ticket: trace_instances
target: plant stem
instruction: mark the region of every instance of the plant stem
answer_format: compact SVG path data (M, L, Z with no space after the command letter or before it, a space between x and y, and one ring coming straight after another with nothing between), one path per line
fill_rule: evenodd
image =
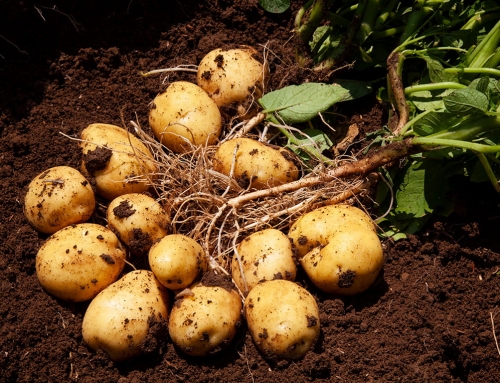
M488 33L467 58L464 64L466 67L475 68L479 68L483 66L488 58L494 53L500 42L500 21L498 21L492 29Z
M482 153L478 152L474 153L477 155L488 177L488 178L497 192L500 193L500 186L496 177L489 163L487 157Z
M477 74L482 74L496 76L500 76L500 70L492 68L447 68L443 70L446 73L459 73L470 74L468 73Z
M429 91L447 89L462 89L468 87L462 84L454 82L443 82L439 83L422 84L410 86L404 89L405 95L409 95L412 93L423 91Z

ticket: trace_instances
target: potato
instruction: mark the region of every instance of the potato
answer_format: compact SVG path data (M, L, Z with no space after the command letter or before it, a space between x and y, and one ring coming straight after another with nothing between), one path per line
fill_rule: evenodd
M299 170L294 162L294 158L290 152L283 148L274 147L249 138L235 138L227 141L221 144L214 155L213 162L213 166L214 170L229 176L231 172L233 160L235 162L234 167L233 176L241 187L248 188L262 189L294 181L299 178Z
M301 265L312 282L320 289L328 293L344 295L353 295L363 292L373 284L382 269L384 259L382 246L369 216L357 208L345 205L335 205L317 209L304 215L293 224L289 233Z
M376 280L383 266L384 259L382 246L378 237L374 231L360 227L344 231L338 231L330 237L325 247L317 246L300 259L301 265L312 282L320 289L328 293L343 295L355 295L368 289Z
M118 126L97 123L90 125L82 131L81 136L82 141L80 145L83 153L82 174L94 177L97 193L106 199L111 200L121 195L129 193L140 193L149 190L149 181L157 170L152 154L146 146L137 138Z
M150 268L161 283L169 289L176 290L183 289L189 286L197 279L208 269L207 258L202 247L194 240L184 235L178 234L172 234L166 236L152 246L149 252L149 260Z
M123 361L143 353L156 351L150 349L152 344L160 343L166 334L166 322L168 318L168 295L166 290L156 279L151 271L137 270L129 273L99 293L92 301L88 307L83 319L82 332L84 342L93 350L102 350L114 361Z
M57 166L49 169L38 175L30 182L24 202L24 214L30 224L38 231L44 233L51 234L67 226L87 221L93 214L95 207L95 198L94 193L89 183L83 175L77 170L67 166Z
M187 354L195 356L203 356L215 353L228 346L236 334L241 322L241 314L242 304L237 291L226 284L224 287L213 285L204 285L205 275L201 283L191 288L190 294L183 294L182 298L176 301L172 309L169 320L169 333L174 344Z
M375 227L370 217L360 209L349 205L329 205L317 209L301 216L290 228L288 235L292 242L297 255L299 259L314 248L320 246L326 245L333 234L339 230L350 230L360 226L371 230L375 232Z
M38 279L45 290L58 298L68 301L79 302L91 299L107 286L117 280L125 265L126 254L116 235L110 230L100 225L89 223L83 223L66 227L53 234L40 248L36 257L36 270Z
M195 84L183 81L171 83L165 92L155 97L149 113L149 122L155 136L161 143L174 152L181 153L190 150L192 146L211 145L216 143L221 133L222 119L220 112L215 102L208 96L206 92Z
M244 306L244 313L252 339L257 347L267 358L276 359L297 359L302 357L316 344L320 331L320 316L317 304L313 296L305 289L293 282L285 280L275 280L260 283L251 290L246 298Z
M153 198L143 194L137 193L131 193L117 197L108 205L107 214L108 227L114 232L123 243L127 245L131 252L137 255L143 255L147 254L153 243L168 234L167 228L169 221L167 214L161 205Z
M237 250L241 260L241 264L246 282L245 284L236 255L233 255L231 266L232 270L232 276L234 281L241 291L246 292L252 289L259 283L263 281L277 279L295 280L297 269L294 261L292 247L290 241L287 236L277 229L266 229L252 234L247 237L238 245Z
M236 49L217 49L210 52L202 59L198 67L197 80L198 85L207 92L220 108L231 115L236 115L243 119L248 119L257 112L258 108L256 101L262 97L269 75L269 67L258 59L258 53L254 48L247 46Z

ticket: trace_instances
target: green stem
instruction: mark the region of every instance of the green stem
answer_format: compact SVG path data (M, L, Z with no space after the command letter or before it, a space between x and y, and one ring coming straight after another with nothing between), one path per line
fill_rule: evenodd
M467 23L462 26L461 30L472 30L478 28L483 25L483 24L492 20L498 20L500 16L500 13L493 13L500 10L500 7L496 7L486 11L487 10L479 11L467 21Z
M412 93L423 91L429 91L445 89L462 89L468 87L462 84L454 82L440 82L442 83L420 84L407 87L404 91L405 95L408 95Z
M448 139L430 138L430 135L425 137L415 137L412 141L413 145L418 145L426 147L430 146L439 147L451 147L464 149L473 151L481 153L495 153L500 152L500 145L488 145L473 143L473 142Z
M485 154L479 152L474 153L477 155L488 177L488 178L497 192L500 193L500 186L496 177L491 167Z
M388 18L393 16L395 12L393 12L395 8L398 3L398 0L390 0L382 10L379 16L375 19L374 28L378 29L384 25Z
M419 114L414 118L407 122L403 127L400 132L400 136L404 136L407 132L410 133L412 133L407 131L419 120L424 117L428 114L435 111L435 109L429 109Z
M471 140L475 137L481 134L496 130L500 130L500 118L495 116L473 116L466 120L461 122L457 125L447 129L445 129L431 135L424 137L428 139L436 139L459 140L464 141Z
M404 27L394 27L396 28L391 28L383 31L375 32L372 33L371 38L373 40L377 40L383 38L392 36L401 33L406 28Z
M305 7L311 2L306 3L306 5L301 9L300 18L298 13L295 22L295 31L304 43L308 43L314 32L320 23L323 18L326 7L325 0L314 0L311 5L309 9Z
M372 32L376 15L378 10L380 6L380 0L368 0L363 10L363 14L361 19L361 23L359 28L357 36L358 42L360 44L364 42Z
M500 76L500 70L492 68L447 68L443 70L446 73L454 73L475 74L483 74L496 76Z
M332 12L328 12L328 16L327 17L331 24L338 25L345 27L349 27L351 21L337 14Z
M424 24L422 21L425 17L433 11L433 8L424 7L419 9L418 9L411 12L406 23L406 26L404 31L401 35L399 40L398 45L402 45L414 35Z
M495 53L495 51L500 43L500 20L495 25L471 53L470 53L465 62L465 67L471 67L476 68L483 67L486 61L489 57Z

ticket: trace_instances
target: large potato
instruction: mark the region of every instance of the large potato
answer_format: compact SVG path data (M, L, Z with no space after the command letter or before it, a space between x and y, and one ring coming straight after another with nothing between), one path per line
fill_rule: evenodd
M225 175L230 175L233 168L233 176L241 187L248 188L262 189L294 181L299 178L299 170L295 163L292 155L287 149L270 146L249 138L235 138L222 143L215 153L213 160L213 169Z
M42 246L39 250L36 257L36 268L37 276L41 284L48 292L61 299L68 301L79 302L91 299L107 286L117 280L125 265L126 253L115 234L110 230L102 226L90 223L83 223L64 228L53 234Z
M149 252L149 262L151 269L160 282L169 289L176 290L183 289L189 286L205 272L208 267L207 258L202 247L193 239L181 234L172 234L164 237L153 245Z
M24 215L32 226L37 230L43 233L51 234L69 225L85 222L92 216L95 206L95 198L94 193L89 183L83 175L77 170L67 166L57 166L49 169L38 175L30 182L24 202Z
M254 48L247 46L236 49L217 49L210 52L202 59L199 65L197 75L197 82L200 87L204 89L220 108L232 115L236 115L243 119L251 117L258 110L256 101L262 97L269 74L269 68L262 61L258 59L258 53Z
M232 276L234 281L241 291L247 292L253 288L259 283L267 280L284 279L292 281L295 280L297 270L293 256L292 246L287 236L277 229L266 229L252 234L245 238L237 247L237 251L240 257L243 274L242 275L237 257L233 255L231 266L232 268Z
M166 290L156 279L151 271L138 270L129 273L99 293L92 301L88 307L83 319L82 328L83 339L88 346L94 350L103 350L114 361L122 361L145 352L151 352L149 343L161 342L166 334L166 322L168 318L168 295Z
M137 255L143 255L147 254L153 243L169 233L167 229L169 221L167 214L161 205L153 198L143 194L137 193L131 193L117 197L108 205L107 214L108 227L118 236L121 241L127 245L131 252Z
M299 259L314 248L326 245L333 234L340 230L352 230L360 226L371 230L375 232L375 225L369 216L360 209L349 205L329 205L314 210L301 216L290 228L288 235L292 242L297 255Z
M328 293L343 295L352 295L360 293L369 288L376 280L383 266L383 250L379 238L374 231L359 226L345 231L338 231L331 236L325 246L317 246L300 259L301 265L312 282L320 289Z
M326 292L344 295L353 295L364 291L374 283L383 266L383 250L370 217L361 210L351 206L343 205L334 205L320 208L305 214L292 225L289 234L300 263L311 280L317 287Z
M170 150L180 153L187 151L193 146L212 145L216 143L221 133L222 119L220 112L215 102L208 96L206 92L195 84L183 81L171 83L166 91L155 98L149 113L149 123L157 139Z
M249 292L244 305L244 312L252 338L258 349L268 358L280 358L297 359L302 357L316 344L320 331L320 318L319 309L313 296L305 289L293 282L285 280L275 280L261 283L256 286Z
M211 285L204 286L203 282L191 288L191 294L185 295L180 299L176 301L172 309L169 320L169 333L172 340L181 350L187 354L195 356L203 356L214 353L228 346L236 334L241 322L241 314L242 304L236 289Z
M129 193L139 193L149 190L149 180L153 177L157 167L150 151L140 140L120 127L113 125L96 123L90 125L82 131L80 144L83 154L82 172L93 177L95 181L97 193L107 199L111 200L121 195Z

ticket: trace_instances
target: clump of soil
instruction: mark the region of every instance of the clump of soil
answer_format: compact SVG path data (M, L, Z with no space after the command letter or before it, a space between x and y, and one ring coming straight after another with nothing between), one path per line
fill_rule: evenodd
M139 0L123 3L93 1L65 3L56 9L53 4L42 0L35 8L24 3L0 2L0 14L12 22L0 40L0 188L3 192L0 226L0 382L208 382L286 382L290 381L359 382L490 382L495 380L499 358L492 326L500 322L500 260L498 196L482 185L461 186L448 197L456 201L456 211L449 217L429 223L421 233L397 242L384 241L385 263L383 278L370 291L355 297L337 297L321 293L299 272L298 282L315 294L320 310L321 336L316 347L300 361L272 363L261 356L243 327L238 338L228 349L208 358L194 358L183 355L164 337L165 342L144 344L148 357L121 363L112 363L103 352L92 352L82 341L81 324L88 303L61 302L43 291L36 277L35 255L47 236L36 232L25 220L22 210L23 197L32 178L52 166L67 165L80 168L81 156L77 143L67 137L76 137L89 124L98 122L127 126L131 119L147 130L148 103L167 86L161 81L194 80L194 74L173 73L163 78L143 78L137 73L152 69L197 63L209 50L244 44L267 50L272 76L269 89L315 80L314 73L294 65L293 16L303 2L293 1L291 10L279 15L263 12L256 0L182 1L163 2ZM346 117L345 126L357 123L364 132L379 129L388 112L371 96L337 108ZM92 221L103 222L105 200L101 201Z

